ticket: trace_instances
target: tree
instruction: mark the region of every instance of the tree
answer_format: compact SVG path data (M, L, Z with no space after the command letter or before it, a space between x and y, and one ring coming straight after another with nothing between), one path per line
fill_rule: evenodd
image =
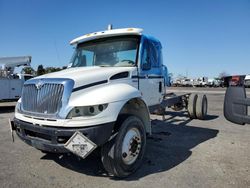
M23 74L28 74L32 75L36 72L35 71L32 67L24 67L21 72Z
M49 67L45 68L45 73L49 73L56 72L61 70L61 68L57 67Z
M43 65L39 65L37 69L37 76L45 74L45 68L44 70Z
M222 79L223 78L227 76L229 76L229 74L227 72L223 71L219 74L218 78Z

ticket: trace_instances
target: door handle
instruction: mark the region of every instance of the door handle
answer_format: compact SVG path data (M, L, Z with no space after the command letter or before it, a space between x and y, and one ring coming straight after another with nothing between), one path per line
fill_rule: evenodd
M163 92L162 91L162 82L159 82L159 93Z

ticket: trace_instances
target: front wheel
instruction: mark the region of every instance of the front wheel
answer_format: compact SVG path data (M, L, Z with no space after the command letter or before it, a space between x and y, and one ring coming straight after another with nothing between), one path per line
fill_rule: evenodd
M102 158L102 162L105 169L108 173L113 175L117 177L125 177L131 174L136 171L142 162L145 151L146 145L146 134L144 126L142 121L138 117L134 116L128 116L121 124L120 128L116 137L111 140L105 144L102 148L101 152Z

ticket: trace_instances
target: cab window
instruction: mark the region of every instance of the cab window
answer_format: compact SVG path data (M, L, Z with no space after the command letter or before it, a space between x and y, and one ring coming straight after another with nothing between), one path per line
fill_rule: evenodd
M149 70L151 69L151 65L150 54L148 43L148 40L145 39L144 41L144 45L142 57L141 66L142 70Z
M149 44L149 48L151 56L152 67L156 68L160 67L159 58L158 50L158 46L157 46L158 44L154 42L150 41Z

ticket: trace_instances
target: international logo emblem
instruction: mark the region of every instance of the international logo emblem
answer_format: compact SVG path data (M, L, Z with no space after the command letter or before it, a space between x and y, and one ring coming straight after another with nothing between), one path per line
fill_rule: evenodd
M39 80L35 85L37 89L38 90L42 88L44 84L45 83L41 80Z

